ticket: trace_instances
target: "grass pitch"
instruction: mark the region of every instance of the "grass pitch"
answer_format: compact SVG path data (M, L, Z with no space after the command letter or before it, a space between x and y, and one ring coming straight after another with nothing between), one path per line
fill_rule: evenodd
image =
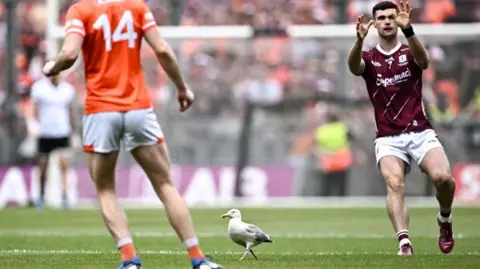
M238 261L244 250L230 241L226 235L227 220L219 218L228 209L196 209L192 211L204 252L213 256L214 260L228 269L271 269L283 268L287 269L340 268L480 268L480 208L460 208L454 210L454 227L456 234L456 247L450 255L441 254L437 245L436 208L423 209L411 209L410 231L415 252L414 257L396 257L398 245L384 209L242 209L244 220L256 224L272 236L275 243L261 245L255 249L260 260L254 260L250 254L246 260ZM1 268L30 269L85 269L118 268L119 256L98 212L94 210L54 211L37 212L31 209L9 209L0 211L0 250ZM161 268L171 269L190 268L182 245L175 236L162 210L127 210L137 249L146 269Z

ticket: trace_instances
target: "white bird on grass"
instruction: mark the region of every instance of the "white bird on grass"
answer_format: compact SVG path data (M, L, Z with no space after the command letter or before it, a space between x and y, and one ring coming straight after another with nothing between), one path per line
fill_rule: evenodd
M246 223L241 220L241 212L237 209L231 209L225 214L220 217L224 218L229 217L228 233L231 240L239 245L243 246L246 250L244 254L239 260L243 260L249 252L252 254L255 259L259 259L254 253L252 248L262 243L273 243L270 236L262 231L261 229L256 226L252 224Z

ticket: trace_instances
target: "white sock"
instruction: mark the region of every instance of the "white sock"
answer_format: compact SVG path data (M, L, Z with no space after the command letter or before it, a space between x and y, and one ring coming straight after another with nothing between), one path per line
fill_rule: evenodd
M186 239L184 242L184 244L187 249L197 245L199 244L197 237L193 237L193 238Z
M121 248L123 246L133 243L133 241L131 237L128 237L120 239L117 243L117 248Z
M438 220L443 223L447 222L451 222L452 218L452 214L449 215L449 217L445 217L441 216L440 212L438 215Z
M398 236L396 237L398 237L403 234L409 235L408 234L408 230L405 229L403 230L398 231L396 235Z
M404 229L406 230L402 230L398 231L396 235L397 235L397 238L400 242L401 240L401 238L404 237L408 239L409 237L408 230Z

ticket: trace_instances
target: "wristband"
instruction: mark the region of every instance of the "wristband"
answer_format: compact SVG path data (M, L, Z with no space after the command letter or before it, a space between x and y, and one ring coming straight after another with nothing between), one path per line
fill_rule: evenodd
M404 34L406 38L413 37L411 36L415 35L414 31L412 26L409 26L409 27L405 29L401 29Z

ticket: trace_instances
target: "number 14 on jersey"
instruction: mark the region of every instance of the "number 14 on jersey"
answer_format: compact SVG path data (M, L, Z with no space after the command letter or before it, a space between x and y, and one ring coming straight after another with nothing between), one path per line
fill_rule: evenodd
M135 48L135 42L139 35L134 31L134 22L132 13L130 10L126 10L123 14L119 22L112 35L112 27L107 14L103 14L98 17L93 26L97 30L103 29L103 33L105 42L106 51L112 51L112 42L128 41L128 48Z

